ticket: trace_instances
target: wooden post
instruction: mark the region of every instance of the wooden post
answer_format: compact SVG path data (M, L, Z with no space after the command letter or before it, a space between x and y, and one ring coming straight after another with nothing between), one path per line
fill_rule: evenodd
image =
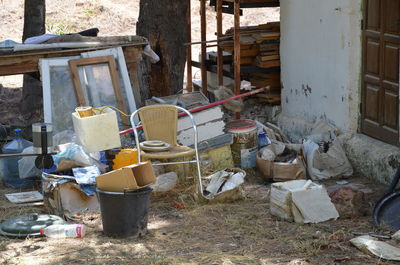
M206 58L206 54L207 50L206 43L202 43L201 46L201 72L202 90L203 94L207 96L208 95L207 86L207 79ZM202 42L206 41L206 0L200 0L200 4L201 28L201 40Z
M218 86L222 86L223 84L223 51L221 47L220 46L220 41L218 41L217 58L217 74ZM222 24L222 0L217 0L217 39L220 39L222 36L223 27Z
M193 88L192 79L192 49L191 45L188 45L187 48L187 84L186 88L188 92L192 92ZM191 43L191 0L186 0L188 1L187 18L187 42Z
M240 76L240 44L240 0L235 0L234 3L234 71L235 91L235 95L239 95L240 93L240 85L241 81ZM236 118L240 120L240 112L236 112Z

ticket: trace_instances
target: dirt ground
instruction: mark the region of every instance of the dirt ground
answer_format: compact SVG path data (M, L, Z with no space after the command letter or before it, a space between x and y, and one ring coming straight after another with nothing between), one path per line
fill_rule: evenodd
M186 201L186 209L177 209L174 204L185 191L182 188L166 194L153 196L149 217L149 233L141 238L113 239L102 235L101 217L95 216L85 221L88 228L86 237L79 239L50 239L46 238L12 239L0 237L0 264L38 264L42 265L61 264L293 264L347 264L351 265L384 264L395 264L364 253L352 246L348 241L353 237L350 231L387 233L389 231L376 231L372 225L370 215L358 218L330 221L318 224L302 225L279 220L269 214L269 185L253 180L245 185L246 199L232 203L214 204L201 204L194 201ZM371 181L360 178L350 178L349 183L361 183L373 191L366 194L367 208L371 209L375 202L383 193L384 187ZM1 188L0 220L28 212L45 212L44 208L8 208L3 194L11 191ZM336 181L329 181L326 185L333 185Z

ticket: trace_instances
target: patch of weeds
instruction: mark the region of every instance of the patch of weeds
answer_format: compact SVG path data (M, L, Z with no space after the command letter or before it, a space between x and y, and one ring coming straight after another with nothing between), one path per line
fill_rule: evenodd
M146 256L143 256L138 260L140 264L145 265L164 265L175 264L174 260L171 258L164 256L165 255L160 255L156 253Z
M58 22L54 23L50 21L49 20L46 24L46 29L48 33L60 35L69 33L71 30L71 25L65 22Z
M91 16L95 15L95 11L91 9L87 9L83 11L84 14L88 16Z
M0 239L0 251L6 250L8 243L9 245L9 240L6 240Z
M320 235L322 236L316 238L312 236L308 236L302 235L302 237L291 241L290 243L292 247L297 251L295 252L303 253L308 256L314 256L319 253L329 245L329 240L324 235Z

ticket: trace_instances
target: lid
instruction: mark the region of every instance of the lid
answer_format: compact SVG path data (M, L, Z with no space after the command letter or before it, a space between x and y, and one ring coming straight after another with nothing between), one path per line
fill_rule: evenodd
M255 121L246 119L247 120L235 120L231 121L226 124L226 129L231 132L239 132L245 130L249 130L257 128Z
M17 135L21 135L22 131L22 129L18 128L16 129L14 129L14 134Z
M34 213L20 216L9 219L0 224L0 234L3 235L13 237L19 237L36 236L40 235L40 229L41 229L54 224L64 224L66 223L63 218L55 215L41 214Z
M261 137L265 137L268 135L263 131L261 131L257 134Z

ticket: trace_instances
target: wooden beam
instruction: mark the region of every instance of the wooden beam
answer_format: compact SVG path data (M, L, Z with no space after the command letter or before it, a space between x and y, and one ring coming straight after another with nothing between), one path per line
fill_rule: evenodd
M192 63L191 65L192 59L192 49L191 45L188 45L187 48L186 53L187 51L187 66L186 64L187 70L187 83L186 88L188 92L192 92L193 88L192 77ZM191 0L187 0L188 4L187 13L187 42L190 43L191 41Z
M236 1L238 0L224 0L224 2L236 3L237 1L240 4L263 4L268 3L281 2L278 0L242 0Z
M89 48L67 49L63 50L31 51L18 52L10 54L4 55L0 55L0 76L12 75L28 73L37 72L39 71L38 63L40 58L45 58L66 57L79 55L84 52L92 51L102 49L112 48L117 45L106 45L100 47L98 46ZM127 48L134 49L138 51L139 56L136 58L132 58L132 60L136 60L136 62L141 60L141 52L144 46L143 44L139 46L134 44L121 44L122 47L125 53Z
M240 76L240 0L235 0L234 3L234 73L235 91L235 95L239 95L240 93L240 85L241 81ZM240 120L240 112L236 112L236 118Z
M205 41L207 41L206 36L206 25L207 27L206 20L206 0L200 0L200 4L201 28L201 41L203 42L201 45L201 70L202 90L203 94L207 96L208 95L207 84L207 78L206 59L206 55L207 49Z
M218 44L217 53L217 75L218 85L221 86L223 85L223 52L222 48ZM223 33L222 16L222 0L217 0L217 38L219 39L221 38ZM217 43L220 44L220 41Z

